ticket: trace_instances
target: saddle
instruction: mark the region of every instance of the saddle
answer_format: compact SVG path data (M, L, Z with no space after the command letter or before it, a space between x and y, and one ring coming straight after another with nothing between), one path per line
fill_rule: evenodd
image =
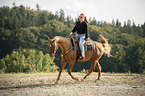
M75 36L71 38L71 41L73 49L74 50L78 51L77 52L77 61L78 59L81 55L81 51L79 45L79 39ZM96 43L95 45L94 41L90 40L86 41L84 43L84 48L85 52L88 51L96 50Z

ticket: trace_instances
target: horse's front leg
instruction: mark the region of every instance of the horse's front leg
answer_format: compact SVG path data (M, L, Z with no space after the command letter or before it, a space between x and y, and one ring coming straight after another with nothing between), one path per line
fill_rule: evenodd
M78 78L75 78L71 73L72 67L73 69L74 62L69 62L68 74L72 77L71 78L78 81Z
M66 64L67 60L66 59L62 57L61 64L61 66L59 70L59 74L57 79L56 82L59 81L62 71L64 68Z

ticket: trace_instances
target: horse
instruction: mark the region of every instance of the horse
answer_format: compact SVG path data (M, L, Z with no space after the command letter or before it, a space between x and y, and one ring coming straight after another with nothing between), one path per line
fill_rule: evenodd
M60 36L56 36L52 39L51 40L48 36L49 44L49 48L51 58L52 56L53 58L55 54L59 47L61 50L61 67L60 67L58 76L56 81L57 83L60 79L60 78L62 71L64 68L66 64L67 61L69 63L68 72L68 73L71 77L73 79L78 81L78 78L75 78L71 73L71 71L75 62L76 62L77 56L77 52L76 50L72 50L73 48L70 38L68 38ZM91 67L89 71L84 77L82 80L84 81L95 69L95 67L97 68L98 72L98 79L96 80L100 80L101 78L101 67L99 63L99 59L102 57L103 53L107 54L108 58L110 55L111 48L110 45L108 43L107 39L106 39L101 35L100 34L99 42L93 41L94 42L96 46L96 50L88 51L85 52L85 58L83 59L78 59L77 61L81 62L83 61L87 61L91 59L92 60L91 65Z

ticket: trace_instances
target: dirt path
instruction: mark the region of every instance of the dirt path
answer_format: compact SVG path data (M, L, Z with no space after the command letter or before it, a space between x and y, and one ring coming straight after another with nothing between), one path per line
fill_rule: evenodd
M75 81L71 79L71 78L67 73L63 73L61 77L60 82L57 84L54 83L57 77L57 74L59 73L36 73L34 74L8 74L0 75L0 96L103 96L145 96L145 74L130 74L132 75L124 74L119 74L103 73L102 76L102 80L94 82L95 81L97 77L97 73L94 73L87 78L84 82ZM82 79L84 75L83 73L74 73L72 74L80 79Z

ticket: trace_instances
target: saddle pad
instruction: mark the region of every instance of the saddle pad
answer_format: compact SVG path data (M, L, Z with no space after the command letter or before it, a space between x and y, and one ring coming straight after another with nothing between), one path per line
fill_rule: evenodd
M84 45L85 51L89 51L96 50L96 44L95 43L92 45Z
M71 38L72 47L74 47L73 50L77 50L77 45L75 48L74 46L76 45L75 38Z
M91 45L84 45L84 47L85 51L89 51L96 50L96 44L94 43ZM72 47L74 47L73 49L73 50L77 50L78 49L77 46L75 48L74 45L75 47L76 43L74 39L75 38L71 38Z

